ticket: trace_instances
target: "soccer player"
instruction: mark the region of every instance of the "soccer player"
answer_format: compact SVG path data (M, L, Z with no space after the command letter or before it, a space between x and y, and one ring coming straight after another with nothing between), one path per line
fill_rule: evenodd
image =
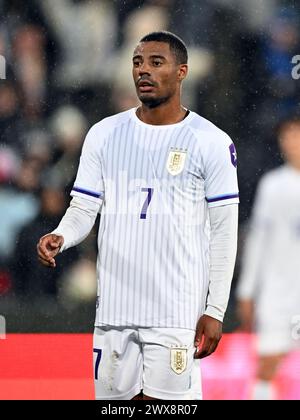
M258 349L259 360L256 381L251 398L261 400L275 399L276 391L272 381L284 356L299 343L297 333L297 321L299 329L300 287L299 277L300 269L300 117L292 117L281 123L278 131L280 148L285 159L286 164L266 174L261 180L259 184L249 232L244 254L241 276L237 290L237 294L239 301L239 311L243 330L250 331L255 327L258 334Z
M56 254L82 241L91 230L97 213L101 211L98 244L99 253L97 262L98 292L94 339L95 390L97 399L198 399L201 394L199 360L215 351L221 336L223 319L228 300L236 253L238 208L237 162L235 148L229 136L205 119L181 106L181 85L188 71L186 46L176 35L164 31L149 34L142 38L133 53L133 78L141 106L104 119L91 128L84 143L77 176L71 195L73 196L70 206L56 230L40 239L38 253L41 263L54 268Z

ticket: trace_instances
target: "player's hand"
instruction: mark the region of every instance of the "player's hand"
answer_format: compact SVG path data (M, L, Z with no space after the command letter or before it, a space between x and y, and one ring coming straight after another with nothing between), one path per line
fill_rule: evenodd
M60 249L64 242L63 236L54 234L47 234L40 239L37 245L37 249L38 257L39 261L44 265L48 267L55 268L56 266L55 258L54 257L58 254Z
M222 336L222 322L211 317L207 315L203 315L199 320L196 327L195 341L194 344L196 348L194 355L194 359L201 359L210 355L215 351Z
M246 300L242 300L238 301L237 306L237 310L239 319L241 323L240 328L241 331L246 332L250 332L253 330L254 318L254 302L250 299Z

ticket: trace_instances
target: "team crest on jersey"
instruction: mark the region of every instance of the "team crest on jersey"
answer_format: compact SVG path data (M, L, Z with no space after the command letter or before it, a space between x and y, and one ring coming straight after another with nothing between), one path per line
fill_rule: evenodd
M171 367L174 372L179 375L180 374L184 372L187 366L187 348L183 347L171 347Z
M166 166L169 173L174 176L180 174L184 168L186 158L187 150L185 149L175 148L171 148L171 150L168 157L167 164Z

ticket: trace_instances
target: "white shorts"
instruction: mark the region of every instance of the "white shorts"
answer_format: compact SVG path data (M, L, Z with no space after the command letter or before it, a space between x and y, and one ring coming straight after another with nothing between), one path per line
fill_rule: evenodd
M257 347L259 356L266 356L275 355L286 354L294 350L299 350L300 346L300 341L294 340L289 330L282 330L284 331L264 332L259 332L257 336L258 338L258 345Z
M283 354L289 353L291 351L299 349L300 345L300 317L285 309L286 310L279 313L278 311L274 311L272 317L269 313L265 313L261 310L259 313L257 325L258 347L258 353L263 356Z
M94 363L95 395L97 400L129 400L141 392L150 397L165 400L177 400L186 399L193 400L202 398L200 367L200 361L193 358L195 350L194 343L195 331L186 329L164 328L134 328L111 327L96 327L94 333Z

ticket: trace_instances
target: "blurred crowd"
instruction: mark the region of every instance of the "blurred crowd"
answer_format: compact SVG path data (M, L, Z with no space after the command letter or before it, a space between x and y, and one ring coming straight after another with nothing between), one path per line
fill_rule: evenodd
M300 81L292 79L292 57L299 53L300 15L293 1L273 0L165 0L27 0L0 0L0 54L6 59L6 79L0 79L0 295L15 294L21 299L43 297L77 300L93 298L95 291L93 263L96 254L95 231L83 245L66 252L58 264L58 269L51 271L39 265L36 256L36 244L39 238L56 227L69 202L69 193L75 177L83 139L89 127L104 117L137 105L137 101L131 75L131 59L134 46L143 35L154 30L168 29L179 35L187 44L189 51L190 74L184 86L184 105L209 119L228 133L235 142L239 158L239 178L241 197L241 242L243 238L243 228L249 217L257 183L263 173L282 163L273 130L279 120L297 110L300 93Z

